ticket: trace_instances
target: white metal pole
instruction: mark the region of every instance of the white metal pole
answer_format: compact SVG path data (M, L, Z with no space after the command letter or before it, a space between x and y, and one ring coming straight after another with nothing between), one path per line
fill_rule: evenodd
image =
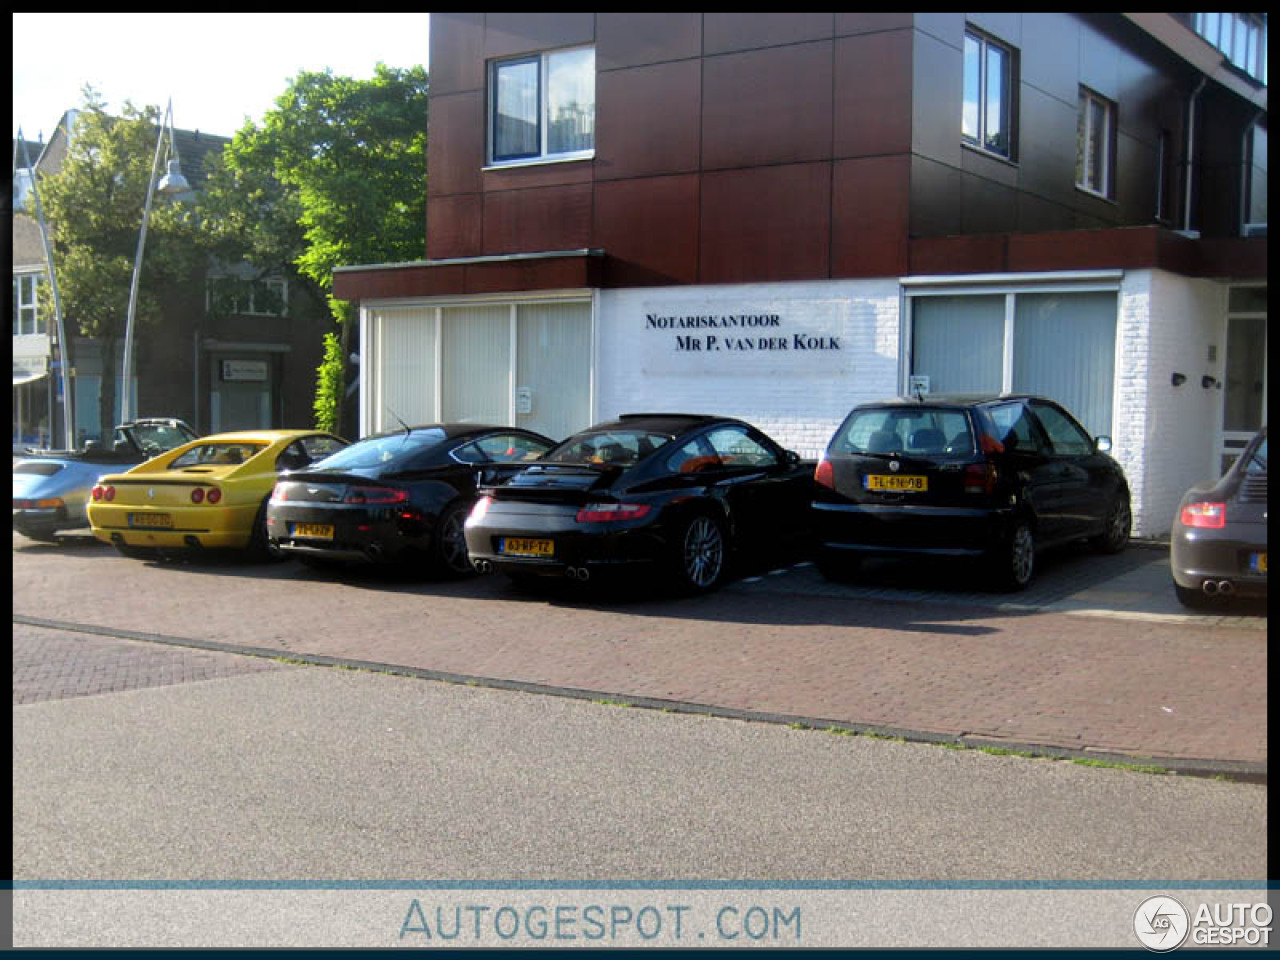
M126 422L135 415L132 404L132 369L134 330L140 275L152 201L157 177L158 167L164 140L166 126L171 126L171 99L161 125L145 200L142 222L131 282L126 321L122 374L121 421Z

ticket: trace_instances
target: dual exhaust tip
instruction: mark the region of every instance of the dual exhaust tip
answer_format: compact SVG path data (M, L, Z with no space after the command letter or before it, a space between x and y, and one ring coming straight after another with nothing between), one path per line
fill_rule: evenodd
M1202 591L1207 596L1221 596L1225 597L1234 593L1234 586L1231 581L1227 580L1216 581L1212 580L1205 580L1202 584Z
M591 575L589 569L585 567L569 567L565 569L565 574L569 579L581 582L585 582L589 580ZM478 559L473 561L473 566L477 573L484 575L493 572L493 566L491 561L486 559Z

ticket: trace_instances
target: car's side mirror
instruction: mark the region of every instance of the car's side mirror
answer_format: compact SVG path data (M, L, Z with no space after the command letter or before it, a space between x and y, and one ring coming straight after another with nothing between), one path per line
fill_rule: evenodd
M802 458L800 456L797 452L790 450L784 450L784 462L789 466L793 466L799 464Z
M1100 435L1095 440L1095 448L1098 452L1105 453L1110 453L1112 446L1112 440L1110 436L1104 435Z

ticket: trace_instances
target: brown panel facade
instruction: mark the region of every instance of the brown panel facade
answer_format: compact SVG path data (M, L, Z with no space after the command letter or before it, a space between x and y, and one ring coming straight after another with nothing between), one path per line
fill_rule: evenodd
M554 251L584 248L591 245L591 224L592 190L589 184L489 193L484 196L483 224L484 254Z
M427 259L442 259L479 256L482 252L482 223L483 197L477 193L432 198L427 208Z
M908 230L911 164L908 155L836 161L833 178L831 275L835 277L894 276L906 274L909 268Z
M701 100L701 61L686 60L645 67L599 73L597 81L597 140L594 174L597 180L696 171L699 165Z
M588 43L595 41L595 14L590 12L546 13L507 12L485 14L484 56L489 59Z
M832 130L832 41L823 41L710 58L704 60L702 139L703 169L730 168L825 159L830 158Z
M833 37L834 15L830 13L740 13L704 12L705 53L709 55L797 43Z
M913 33L908 30L838 39L834 46L834 130L833 153L836 158L905 153L911 150L912 116L912 57Z
M440 195L478 192L481 188L481 171L485 157L485 108L483 91L450 95L431 94L427 138L428 164L428 202Z
M662 12L658 13L596 13L597 70L603 71L700 57L702 52L702 14L694 12Z
M692 174L676 176L625 180L597 183L595 193L594 242L608 253L606 281L612 286L694 283L698 280L699 176Z
M484 72L484 14L477 12L455 13L433 13L431 14L430 89L434 108L434 96L466 91L483 90L485 81ZM434 42L438 38L447 38L447 43Z
M814 163L704 173L702 179L700 257L700 282L710 283L813 279L829 277L831 210L831 163Z

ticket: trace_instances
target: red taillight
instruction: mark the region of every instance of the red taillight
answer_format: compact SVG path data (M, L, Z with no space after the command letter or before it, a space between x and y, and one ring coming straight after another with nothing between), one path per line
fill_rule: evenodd
M824 457L817 465L815 470L814 479L817 484L833 489L835 489L833 464Z
M1213 529L1220 529L1225 526L1226 512L1226 504L1219 502L1199 502L1190 504L1182 508L1180 515L1180 522L1186 527Z
M409 496L407 490L381 487L354 487L349 489L344 499L344 503L388 505L408 502Z
M650 512L650 505L644 504L609 503L592 503L585 506L578 511L576 518L577 522L584 523L627 521L643 518Z
M477 500L472 509L472 510L467 522L478 521L484 517L487 512L492 501L492 497L484 496Z
M979 436L979 445L982 452L987 453L1001 453L1005 452L1005 446L999 441L987 434L983 434Z
M100 502L104 495L104 488L99 485L95 485L91 491L91 497L93 501Z
M207 503L211 505L217 504L221 499L221 491L216 488L212 488L207 491L206 498Z
M998 477L997 467L987 461L983 463L966 465L964 469L963 481L965 493L984 493L989 495L994 491Z
M204 500L205 496L205 492L203 488L197 488L193 489L190 495L191 502L194 504L201 504Z
M91 494L94 501L105 501L109 502L113 501L116 493L115 488L110 486L100 486L93 487Z

